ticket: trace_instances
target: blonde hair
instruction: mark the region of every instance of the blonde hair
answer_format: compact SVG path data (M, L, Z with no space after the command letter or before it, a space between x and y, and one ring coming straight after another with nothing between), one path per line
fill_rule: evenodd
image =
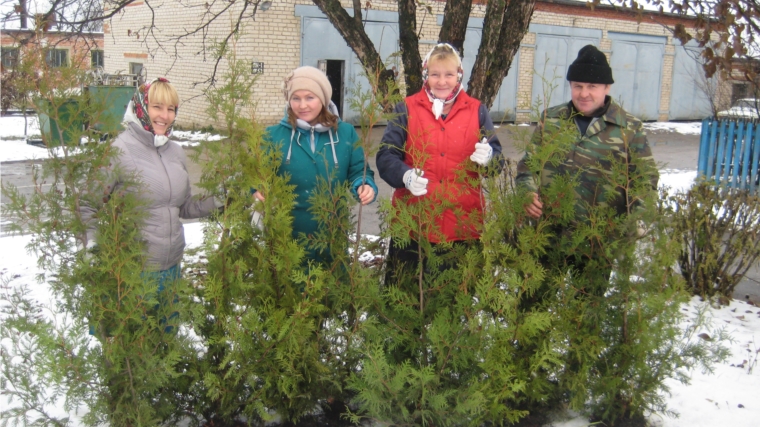
M178 106L180 101L178 93L171 83L160 81L154 81L150 86L147 93L148 102L155 103Z
M428 66L433 62L444 61L448 60L453 61L454 65L461 69L462 65L460 57L458 53L454 49L451 45L442 43L435 46L430 52L426 61Z

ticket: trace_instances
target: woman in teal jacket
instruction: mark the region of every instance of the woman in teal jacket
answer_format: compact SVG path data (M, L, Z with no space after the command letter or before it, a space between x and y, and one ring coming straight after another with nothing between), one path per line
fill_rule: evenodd
M294 70L285 78L284 87L287 103L286 113L280 123L267 128L266 138L283 151L283 161L278 170L279 175L289 174L290 184L295 185L296 203L293 212L293 236L297 238L300 233L311 235L317 230L318 224L310 211L309 197L317 189L318 177L331 181L332 186L349 182L353 194L361 204L365 205L375 201L378 191L374 179L374 172L367 166L365 175L365 156L362 147L356 145L359 138L353 126L340 120L337 109L331 101L332 88L325 74L316 68L305 66ZM258 200L265 201L265 195L258 191L253 194Z

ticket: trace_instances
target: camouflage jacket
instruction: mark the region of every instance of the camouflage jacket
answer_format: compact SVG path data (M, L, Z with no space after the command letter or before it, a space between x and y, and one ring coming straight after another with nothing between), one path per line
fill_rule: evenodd
M638 203L634 200L630 200L625 189L620 188L610 191L604 188L608 182L604 175L610 174L614 161L630 163L632 153L641 161L651 165L651 173L647 173L653 191L657 188L658 176L650 148L640 120L628 113L620 106L608 97L608 108L604 114L590 123L585 134L581 136L577 126L577 139L571 147L565 159L556 166L547 164L541 174L541 188L546 187L555 175L578 175L579 183L575 190L575 218L582 221L588 214L588 207L606 204L613 206L619 215L627 212L627 204L635 207ZM539 125L532 135L531 144L543 144L544 135L558 130L571 116L575 110L570 103L552 107L545 111L543 127ZM529 154L527 152L518 165L516 183L524 188L541 194L536 175L528 169ZM629 165L629 173L633 176L635 166ZM542 200L545 204L552 201Z

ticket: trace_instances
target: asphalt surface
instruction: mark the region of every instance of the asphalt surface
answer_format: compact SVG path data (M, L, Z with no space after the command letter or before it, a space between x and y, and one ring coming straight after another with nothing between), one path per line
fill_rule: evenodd
M696 170L699 146L699 135L686 135L665 131L648 131L648 137L658 169L685 170ZM521 156L520 146L526 142L533 128L526 126L503 125L496 132L502 144L505 157L518 161ZM2 164L0 178L4 184L13 184L22 190L32 192L31 177L34 168L39 167L39 161L35 162L11 162ZM737 287L734 298L748 300L760 306L760 267L756 265L748 273ZM380 235L380 219L377 212L378 202L362 207L362 234ZM391 198L392 188L375 174L380 198ZM191 162L188 166L193 184L199 180L201 167ZM385 127L379 127L372 131L371 141L378 145ZM373 170L377 171L373 155L370 160L370 165ZM194 194L199 190L194 187ZM6 202L4 194L2 202Z

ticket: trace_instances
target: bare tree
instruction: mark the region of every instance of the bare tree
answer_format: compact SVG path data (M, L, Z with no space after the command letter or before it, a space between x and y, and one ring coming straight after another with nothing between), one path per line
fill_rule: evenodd
M758 59L757 38L760 33L760 0L593 0L591 7L604 3L643 12L645 5L665 13L692 17L694 25L692 29L680 23L668 28L683 44L693 39L701 47L705 73L709 77L719 70L731 73L734 58ZM530 23L536 0L487 0L481 40L476 59L468 84L468 91L488 106L492 105ZM141 27L132 30L151 52L162 51L175 55L188 38L200 35L202 40L198 53L205 58L216 56L217 64L207 83L215 83L220 51L210 49L205 36L212 24L233 14L233 24L221 44L228 43L247 21L254 19L263 0L176 0L172 7L192 7L201 10L199 22L177 35L167 38L155 31L157 26L155 9L159 3L155 0L139 0L151 10L151 18ZM388 78L394 74L383 61L364 28L361 0L352 0L354 14L345 9L339 0L312 0L342 36L368 73ZM117 15L137 0L51 0L50 6L34 15L45 21L53 18L60 30L75 32L86 32ZM421 29L417 19L418 8L426 6L415 0L397 0L401 53L408 93L414 93L421 89L421 60L419 56L419 34ZM444 17L438 40L450 43L462 52L468 22L472 8L472 0L446 0ZM22 23L31 13L27 12L28 0L0 0L5 12L4 20L19 19ZM757 81L753 67L747 67L748 81Z

